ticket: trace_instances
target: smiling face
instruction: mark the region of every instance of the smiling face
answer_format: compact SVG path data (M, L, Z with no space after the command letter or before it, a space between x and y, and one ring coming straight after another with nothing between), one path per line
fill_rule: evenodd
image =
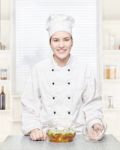
M57 60L61 62L69 59L70 55L71 48L73 44L73 40L72 39L71 34L70 34L66 32L57 32L53 34L50 39L50 45L53 51L53 53L55 60Z

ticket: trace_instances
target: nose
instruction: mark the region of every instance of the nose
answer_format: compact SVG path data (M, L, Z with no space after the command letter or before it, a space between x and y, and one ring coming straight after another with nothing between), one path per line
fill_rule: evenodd
M59 47L62 48L64 47L64 42L62 41L59 42Z

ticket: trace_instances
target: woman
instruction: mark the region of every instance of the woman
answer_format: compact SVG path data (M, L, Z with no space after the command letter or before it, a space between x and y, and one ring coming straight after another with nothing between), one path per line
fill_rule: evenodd
M49 33L50 39L49 39L51 50L52 48L53 55L49 58L40 62L34 66L25 91L23 95L22 102L22 114L23 130L25 135L29 135L32 140L46 140L46 130L51 126L59 122L59 126L73 127L77 133L82 133L86 128L89 139L93 140L97 139L98 140L102 138L104 134L104 126L102 122L102 118L103 116L102 111L101 98L99 94L99 90L97 89L95 77L93 76L91 71L87 65L80 62L80 60L74 57L70 54L73 43L72 34L72 28L74 23L74 19L70 16L60 15L53 15L48 18L47 23L47 30Z

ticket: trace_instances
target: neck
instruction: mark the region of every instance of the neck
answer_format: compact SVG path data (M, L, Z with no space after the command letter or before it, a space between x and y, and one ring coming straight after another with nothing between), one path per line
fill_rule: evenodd
M63 67L66 65L70 57L70 55L69 55L65 58L64 59L60 59L57 57L53 55L53 57L58 66Z

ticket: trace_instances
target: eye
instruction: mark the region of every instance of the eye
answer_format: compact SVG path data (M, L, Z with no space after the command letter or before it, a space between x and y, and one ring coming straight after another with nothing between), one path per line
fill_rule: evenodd
M70 41L72 39L68 38L65 38L64 41Z
M54 40L53 38L53 42L58 42L59 40L55 38Z

